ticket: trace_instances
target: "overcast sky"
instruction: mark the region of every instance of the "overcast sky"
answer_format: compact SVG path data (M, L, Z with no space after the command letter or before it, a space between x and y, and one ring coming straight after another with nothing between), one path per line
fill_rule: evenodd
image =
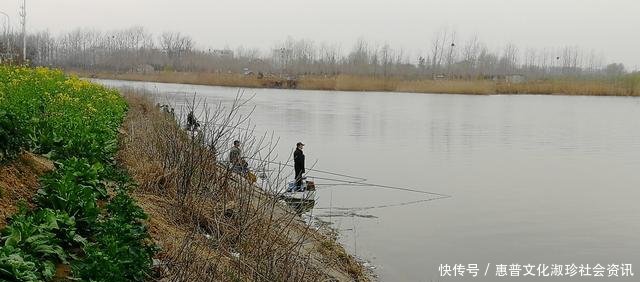
M409 0L208 0L27 0L28 31L48 30L55 32L68 31L79 26L106 30L130 27L135 25L144 26L150 31L158 34L163 31L179 31L191 35L197 42L199 47L208 48L236 47L241 45L266 49L290 36L296 39L310 39L316 42L336 43L347 51L359 37L375 43L387 43L396 48L402 48L411 53L426 52L435 31L446 27L457 30L458 37L465 38L476 35L493 50L507 43L515 43L522 51L529 47L540 48L556 48L568 45L603 53L608 61L622 62L631 70L640 68L640 0ZM10 15L13 27L17 28L19 0L1 0L0 10Z

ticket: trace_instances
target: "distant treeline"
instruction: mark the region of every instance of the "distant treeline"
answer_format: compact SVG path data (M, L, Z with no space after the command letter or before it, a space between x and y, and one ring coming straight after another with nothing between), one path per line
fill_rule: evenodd
M338 44L320 44L307 40L288 39L275 45L267 51L241 47L234 49L198 49L190 36L177 32L166 32L155 36L140 26L126 29L106 32L86 29L78 29L55 36L48 32L29 33L27 37L27 59L32 65L51 66L66 69L130 72L169 71L235 73L256 73L288 75L336 75L340 74L391 77L399 77L407 79L420 78L487 79L508 75L518 74L533 79L563 76L575 77L616 76L627 73L622 63L606 63L603 55L592 51L585 51L576 46L572 46L550 49L521 49L513 44L508 44L497 50L491 50L476 37L461 39L456 37L456 33L446 29L436 32L430 43L425 45L423 54L415 56L401 49L394 49L388 44L374 44L360 39L348 50L343 50ZM9 33L8 38L0 35L0 43L3 60L22 61L22 39L20 33Z

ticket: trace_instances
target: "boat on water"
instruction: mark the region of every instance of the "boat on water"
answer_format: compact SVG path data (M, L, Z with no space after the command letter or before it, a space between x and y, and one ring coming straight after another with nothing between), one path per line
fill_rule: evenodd
M315 201L316 197L316 188L314 182L306 180L306 178L303 178L303 184L299 187L296 186L295 180L289 181L287 188L280 196L284 199L290 201Z
M305 178L300 188L296 187L295 181L288 182L287 188L284 192L279 195L279 197L298 213L300 214L311 211L315 205L316 195L316 190L315 185L313 181L307 181Z

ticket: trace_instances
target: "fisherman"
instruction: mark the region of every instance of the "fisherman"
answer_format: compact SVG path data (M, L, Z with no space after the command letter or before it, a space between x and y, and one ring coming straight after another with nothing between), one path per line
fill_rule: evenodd
M305 157L302 150L304 145L306 145L301 142L296 143L296 148L294 152L294 166L295 174L296 186L296 190L300 190L302 185L302 175L304 174L305 170Z
M240 141L236 139L233 143L233 147L230 150L229 155L229 159L231 166L232 170L238 173L245 174L248 170L248 163L243 159L241 155L242 155L240 147Z
M188 131L192 131L196 130L200 127L200 123L197 120L193 112L194 111L190 111L187 116L187 129Z

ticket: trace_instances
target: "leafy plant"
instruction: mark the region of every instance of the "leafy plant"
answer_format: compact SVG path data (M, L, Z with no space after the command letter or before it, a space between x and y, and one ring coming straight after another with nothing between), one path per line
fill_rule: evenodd
M23 207L20 212L13 217L10 224L3 231L2 240L4 244L0 253L0 275L14 275L21 280L31 280L34 274L38 279L49 279L54 276L56 263L66 263L69 256L65 249L81 248L87 244L86 239L76 233L74 218L63 212L47 209L41 209L34 213L30 213ZM28 274L29 270L33 274Z
M31 281L40 281L36 264L31 257L24 258L26 257L19 249L17 250L12 247L0 247L0 279L4 280Z
M146 227L140 221L147 217L141 208L124 192L119 192L111 201L107 207L110 217L97 223L95 242L84 249L88 257L75 265L74 272L78 273L80 278L88 280L123 281L145 281L149 276L149 271L152 265L152 258L158 249L151 243Z
M24 142L24 136L20 129L20 127L15 114L9 113L1 109L0 110L0 161L4 161L15 157L20 148Z
M35 198L36 208L30 211L22 207L1 232L0 249L0 280L21 281L38 281L49 280L54 277L56 264L69 262L76 277L92 281L141 281L148 278L156 248L151 241L143 221L147 216L127 193L133 185L130 178L114 166L113 157L117 149L117 129L124 117L127 106L118 92L74 77L67 77L60 71L54 71L43 68L32 68L0 66L0 162L11 159L22 149L29 150L46 155L57 162L57 170L42 177L41 186ZM106 184L107 180L118 184L117 195L109 201ZM103 208L99 201L109 202Z

